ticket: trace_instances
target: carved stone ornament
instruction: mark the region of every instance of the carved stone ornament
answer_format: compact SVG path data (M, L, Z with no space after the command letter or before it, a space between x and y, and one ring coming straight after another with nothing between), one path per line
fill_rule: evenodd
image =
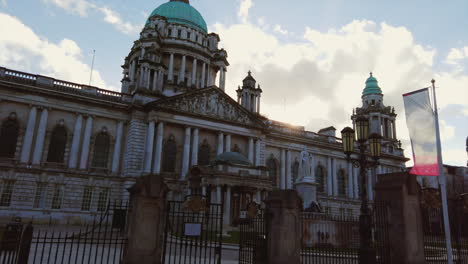
M247 217L248 219L252 219L256 218L259 214L259 205L254 202L252 202L247 205Z
M441 208L442 204L441 201L440 193L437 189L433 189L427 188L429 189L423 189L422 192L421 204L423 208L429 208L433 209L437 208Z
M206 116L218 119L240 123L250 125L257 125L256 120L252 119L246 111L243 111L242 107L228 99L214 88L201 93L197 93L186 96L175 98L156 104L158 107L166 109L173 110Z
M184 210L190 212L195 213L206 212L208 209L206 201L202 196L191 196L185 201L184 206Z

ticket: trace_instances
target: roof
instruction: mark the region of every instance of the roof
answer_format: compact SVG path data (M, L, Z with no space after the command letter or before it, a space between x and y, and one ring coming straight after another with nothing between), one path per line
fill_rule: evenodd
M374 78L372 73L370 73L370 77L366 80L366 86L363 92L362 96L373 94L377 94L381 95L382 93L382 91L378 84L378 82L376 78L375 77Z
M252 164L246 157L241 154L237 152L225 152L215 157L213 161L212 162L213 165L226 164L231 165L235 165L252 166Z
M158 7L151 13L150 18L156 15L164 17L171 23L177 23L186 25L193 28L197 29L206 33L208 32L207 25L204 19L200 13L186 1L178 1L170 0L172 1L163 4ZM150 22L149 17L146 23L147 24Z

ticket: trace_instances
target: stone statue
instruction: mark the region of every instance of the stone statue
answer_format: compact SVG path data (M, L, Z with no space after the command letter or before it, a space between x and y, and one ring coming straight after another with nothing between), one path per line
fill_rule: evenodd
M299 175L298 180L299 182L305 180L310 180L312 175L311 170L311 158L309 153L305 150L304 150L299 154L301 155L299 167Z

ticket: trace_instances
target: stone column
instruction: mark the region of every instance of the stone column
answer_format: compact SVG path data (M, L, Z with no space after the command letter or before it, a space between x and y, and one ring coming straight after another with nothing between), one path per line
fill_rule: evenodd
M257 96L255 94L252 100L252 105L251 110L252 112L256 112L257 107L256 102L257 104L256 99Z
M261 140L259 139L256 140L255 153L255 166L259 166L263 165L261 163L261 156L260 158L261 152Z
M224 137L223 133L220 132L218 135L218 142L217 155L219 155L223 153L224 143Z
M225 152L231 152L231 135L227 134L229 135L226 135L225 148Z
M230 217L231 209L231 188L232 187L228 186L226 188L224 204L224 225L230 225L231 221L231 215Z
M146 143L146 147L144 171L146 173L151 173L151 168L153 155L154 139L155 125L155 121L150 121L148 125L148 129Z
M316 170L315 172L316 166L315 155L311 153L310 152L311 160L311 177L313 182L316 183L316 174L315 176Z
M373 185L373 181L372 181L374 169L370 169L372 170L368 170L367 177L368 177L367 182L368 198L371 202L372 201L374 200Z
M333 196L333 188L332 171L332 161L331 157L327 157L327 192L328 196Z
M219 83L219 88L224 91L225 90L225 86L226 74L225 69L226 68L222 67L220 69L220 76L219 80L220 84Z
M348 162L348 196L350 198L354 198L354 185L353 170L353 166L351 162Z
M198 154L199 136L199 130L198 128L194 128L193 133L192 149L191 164L193 166L199 165L198 164Z
M71 148L69 162L69 168L76 168L78 159L78 151L79 151L81 135L83 118L81 114L79 114L76 119L75 124Z
M192 79L191 77L192 81L192 85L196 86L197 88L197 59L194 59L192 65Z
M257 113L260 113L260 101L261 103L260 99L261 95L259 94L257 98L258 102L257 103Z
M339 196L338 192L338 188L337 171L337 163L336 159L332 159L332 166L333 184L333 192L334 196Z
M178 84L183 83L185 80L186 62L186 56L184 55L183 54L182 59L181 66L179 76Z
M86 169L88 166L89 151L90 145L91 137L93 122L93 118L92 116L88 116L86 122L82 148L80 164L80 169Z
M287 149L286 154L286 189L292 189L292 183L291 166L292 166L291 161L291 151Z
M254 164L254 140L253 138L249 138L248 149L248 158L251 163Z
M280 189L285 190L286 188L286 153L285 149L281 149L280 158L280 179L279 183L280 185Z
M354 198L356 199L360 199L359 182L360 181L359 170L358 168L353 168L354 187Z
M153 168L153 173L156 174L160 174L161 172L161 166L162 150L164 131L164 123L162 122L160 122L157 127L156 144L155 156Z
M387 222L391 223L388 227L388 240L390 244L387 247L392 258L392 263L413 264L425 264L423 230L421 209L420 205L419 186L416 180L416 176L411 175L405 172L383 174L376 186L376 199L377 209L384 210L388 218Z
M212 71L210 65L207 65L207 86L209 87L213 85L212 76Z
M204 62L203 61L202 68L201 82L200 86L201 88L205 88L206 84L205 82L206 78L206 63Z
M48 116L48 111L45 107L42 111L38 129L36 139L35 145L32 162L33 165L40 165L43 149L45 137L46 133Z
M217 186L216 189L216 194L217 202L218 204L222 204L222 188L221 186Z
M274 264L282 264L286 263L291 264L301 264L301 251L302 245L301 240L302 236L301 229L301 198L297 195L296 191L290 190L283 191L279 190L271 192L266 202L266 213L269 217L267 225L267 247L268 261L265 263Z
M153 91L157 91L158 89L158 72L160 71L155 71L153 77L153 81L151 90Z
M129 68L129 78L132 83L133 83L134 77L135 61L131 61Z
M158 70L157 88L156 86L157 91L162 92L164 83L164 74L162 70L160 70L159 72Z
M117 130L116 141L114 149L113 159L112 166L112 171L113 173L117 173L119 169L120 165L121 147L122 143L123 127L123 121L119 121L117 125Z
M24 138L20 159L21 163L28 163L30 159L31 154L32 140L33 140L36 121L37 113L37 108L33 106L30 111L28 118L28 121Z
M170 53L169 67L168 74L168 82L173 82L174 76L174 54L172 53Z
M181 180L185 180L186 179L189 168L190 149L191 133L191 129L190 127L186 127L185 130L185 136L183 154L182 166L181 175Z
M396 130L396 120L392 120L393 135L393 139L397 140L395 139L397 139Z

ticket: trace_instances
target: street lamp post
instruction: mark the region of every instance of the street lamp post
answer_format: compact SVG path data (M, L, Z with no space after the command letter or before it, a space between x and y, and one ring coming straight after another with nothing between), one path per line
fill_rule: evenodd
M378 134L373 134L369 135L369 122L367 118L363 117L358 117L355 122L356 126L356 135L354 130L348 126L341 131L342 135L343 150L347 157L347 160L353 164L353 166L360 169L360 181L361 185L360 192L361 204L359 220L360 245L359 252L359 264L376 264L376 252L372 245L372 221L371 212L368 205L367 178L367 171L372 168L377 167L381 152L381 136ZM356 141L355 136L357 135L357 146L359 150L357 158L352 158L351 156L354 152L354 148ZM369 149L370 155L367 152Z

